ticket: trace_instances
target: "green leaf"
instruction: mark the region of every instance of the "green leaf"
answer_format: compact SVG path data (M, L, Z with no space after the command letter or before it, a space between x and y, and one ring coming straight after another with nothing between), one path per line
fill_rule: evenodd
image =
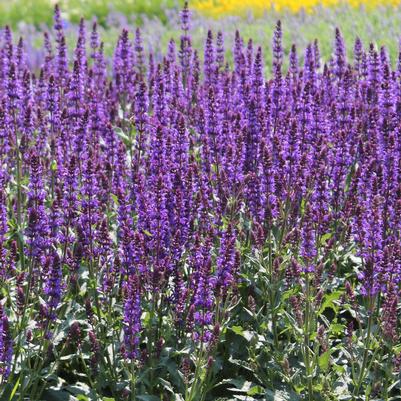
M265 390L260 386L253 386L247 393L247 395L261 395L265 393Z
M115 204L119 205L119 202L118 197L114 194L112 194L110 195Z
M345 328L345 325L337 323L332 323L330 326L329 331L334 334L337 335L338 335L344 332Z
M10 399L14 399L13 398L16 393L17 392L20 381L20 376L19 376L14 386L10 396Z
M322 243L326 243L332 236L334 234L330 233L325 233L321 238Z
M173 394L175 393L173 388L170 382L168 382L168 381L161 378L159 378L159 381L166 390Z
M67 391L76 397L77 397L78 400L83 401L97 400L98 398L94 390L90 388L87 384L80 382L78 382L73 385L68 386L63 388Z
M250 372L254 373L254 369L253 369L245 364L243 360L235 359L234 358L230 356L229 361L231 363L236 366L240 367L249 371Z
M1 397L0 396L0 401L7 401L12 400L12 396L11 395L15 388L18 388L18 386L14 386L14 388L13 388L11 383L9 383L4 386L5 387L0 388L3 391L0 391ZM19 384L19 380L18 378L18 382Z
M290 393L278 390L267 390L265 394L266 400L267 401L299 401L300 397L293 392Z
M71 360L77 357L77 355L75 354L70 354L62 356L58 359L60 360L63 361L65 361Z
M345 373L346 372L346 368L344 366L333 363L332 366L333 370L339 374L341 375Z
M235 386L236 387L227 388L227 390L237 392L248 393L249 389L250 390L253 383L242 378L238 379L232 379L225 381L219 384L224 384L229 383Z
M136 398L143 401L160 401L160 398L152 395L138 395Z
M46 390L43 393L42 397L43 401L77 401L77 398L74 397L69 393L65 391L58 389L54 389L50 388Z
M326 371L327 370L329 366L330 356L330 352L328 349L327 351L320 355L318 359L318 363L320 368L324 371Z
M324 297L323 302L320 308L319 313L322 313L326 308L330 308L334 310L336 313L337 309L337 305L335 303L343 294L343 292L338 290L339 291L335 291L330 294L329 294Z
M346 193L349 191L352 179L352 178L358 169L360 167L356 161L353 165L351 165L350 169L346 177L345 184L344 193Z
M243 334L243 328L240 326L232 326L231 329L235 334L242 336Z
M246 330L245 330L240 326L232 326L231 329L234 333L242 337L248 342L250 342L254 336L254 333L250 331Z
M125 145L131 145L131 140L127 134L123 132L121 128L117 127L113 129L118 137L119 136L121 138Z
M401 380L399 380L395 381L392 385L389 386L388 390L389 392L393 390L395 388L399 387L401 382Z

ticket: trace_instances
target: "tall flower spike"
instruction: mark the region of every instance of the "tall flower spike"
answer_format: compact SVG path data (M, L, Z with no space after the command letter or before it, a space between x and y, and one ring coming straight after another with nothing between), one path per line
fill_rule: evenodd
M191 37L189 33L190 29L190 19L191 15L188 6L188 2L186 1L182 10L180 14L181 26L182 34L180 40L180 47L179 56L180 62L183 72L183 84L184 88L187 88L189 76L188 78L191 62L192 51L191 42Z
M79 25L79 30L77 42L76 47L74 53L75 59L78 63L80 67L80 72L82 76L86 70L87 65L86 52L86 31L85 22L83 18L81 18Z
M398 51L397 66L397 70L399 77L401 74L401 37L399 40Z
M124 357L129 360L132 360L137 358L139 354L139 346L141 327L141 308L138 277L134 276L130 276L129 280L125 284L127 295L124 307Z
M0 303L0 377L2 382L9 376L11 369L11 365L13 353L13 344L10 331L8 318L3 309L2 305Z
M225 57L224 40L223 33L220 31L218 31L216 45L216 61L220 70L224 68L225 61Z
M344 40L340 31L339 28L336 28L335 33L334 57L335 69L335 73L339 79L342 75L345 71L346 65L346 52Z
M282 31L281 22L282 21L278 20L273 34L273 70L276 75L281 69L282 61L283 57L282 38Z
M82 235L80 239L84 248L86 256L91 259L95 257L94 243L96 234L94 226L98 222L99 216L100 201L99 192L99 183L96 173L95 158L91 149L88 155L87 155L83 165L81 196L81 215L79 219L79 224Z
M215 69L214 65L215 61L215 51L213 43L213 35L211 30L208 30L207 37L205 45L204 60L204 67L205 83L207 87L210 85L214 83L214 75Z
M58 255L54 254L52 258L50 270L48 273L47 278L45 284L44 292L47 296L47 306L49 313L48 317L53 321L56 317L56 310L61 300L62 292L62 273L60 259Z
M363 45L361 40L358 36L355 41L354 48L354 67L357 73L359 74L361 70L362 57L363 51Z
M231 287L235 280L235 266L236 260L235 243L236 237L233 229L230 225L223 234L220 247L220 251L219 256L217 260L217 281L216 285L222 293L224 297L226 295L227 289Z
M44 47L46 51L46 53L44 63L43 70L46 77L50 75L50 74L54 72L53 70L54 66L53 64L54 58L53 50L51 40L48 32L44 32Z
M191 14L189 10L188 3L188 1L185 1L183 8L180 13L181 27L182 30L186 35L190 29L190 20Z
M137 28L135 32L134 45L134 61L137 73L143 78L145 72L144 57L144 50L141 32L139 28Z
M291 47L289 63L289 72L293 75L291 76L296 77L298 74L298 61L296 45L294 43Z
M319 43L317 39L315 39L313 43L313 50L314 54L315 64L316 69L318 69L321 67L320 58L321 58L320 54Z
M97 56L97 52L100 45L99 39L99 35L97 29L97 22L95 21L92 26L92 30L90 38L91 55L89 56L94 60L95 60Z
M6 190L7 182L6 178L5 173L1 164L0 165L0 279L6 279L8 271L7 260L6 256L7 256L5 245L6 237L8 230L7 205L6 200Z
M10 27L7 25L4 30L4 45L1 51L1 82L0 84L3 89L6 89L6 84L10 66L14 60L14 49L12 39L12 35Z
M129 38L129 34L128 30L124 29L119 37L114 56L113 69L115 82L117 93L123 104L124 109L126 107L126 103L129 99L131 92L132 94L133 74L133 62L134 64L132 44Z
M43 186L41 161L40 158L34 150L29 157L30 174L30 181L28 195L28 226L26 230L28 250L29 254L34 257L42 257L50 245L48 216L47 216L44 204L46 193Z
M60 79L59 83L62 86L67 78L68 70L67 50L66 41L59 7L56 3L54 14L54 29L56 32L57 54L56 62L57 68L56 66L57 73Z

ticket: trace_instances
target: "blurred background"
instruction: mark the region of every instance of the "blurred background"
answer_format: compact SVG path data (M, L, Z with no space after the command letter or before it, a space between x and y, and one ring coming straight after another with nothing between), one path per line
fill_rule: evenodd
M378 47L385 44L393 62L398 58L399 40L401 36L401 0L227 0L191 0L189 4L192 14L192 33L194 46L200 45L204 40L208 29L224 31L227 50L231 48L235 31L238 29L245 40L252 38L254 42L264 48L267 68L269 68L271 39L276 21L280 19L283 25L285 47L288 52L293 42L303 49L318 36L322 57L327 60L331 54L335 28L339 27L343 33L348 51L351 55L356 36L360 37L367 46L371 41ZM171 38L179 41L179 11L183 4L182 0L0 0L0 26L11 25L16 39L21 35L26 39L26 45L40 60L43 41L43 31L51 32L54 4L59 3L66 31L72 46L75 40L76 27L81 17L86 18L88 31L91 22L96 20L102 29L106 52L112 53L113 47L122 28L128 28L132 33L137 26L141 27L147 48L157 53L165 50L168 42Z

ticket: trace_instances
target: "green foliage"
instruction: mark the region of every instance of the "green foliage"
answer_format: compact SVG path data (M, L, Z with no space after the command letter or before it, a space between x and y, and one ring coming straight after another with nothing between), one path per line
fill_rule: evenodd
M155 17L165 22L167 21L166 10L177 6L178 1L174 0L115 0L111 1L105 0L60 0L58 3L62 9L63 14L63 18L73 23L78 23L81 17L88 19L97 18L100 24L105 25L110 12L115 12L130 16L134 15L138 22L141 15L147 15ZM0 2L0 25L3 26L9 24L15 27L21 22L38 26L52 24L53 12L55 2L50 0L10 0Z

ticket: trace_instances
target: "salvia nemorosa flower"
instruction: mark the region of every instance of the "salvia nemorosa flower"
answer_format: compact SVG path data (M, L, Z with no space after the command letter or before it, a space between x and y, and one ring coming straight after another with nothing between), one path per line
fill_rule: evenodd
M130 276L129 280L125 284L127 294L124 306L124 356L128 359L136 359L139 355L139 347L141 327L141 313L142 313L140 301L140 292L138 277L134 276Z
M82 334L81 328L79 322L75 321L70 325L66 340L68 344L69 344L73 347L78 350L81 346Z
M399 338L397 327L397 314L398 296L397 291L392 284L387 292L386 297L383 304L383 310L381 318L382 324L382 329L384 336L388 341L392 342L396 342Z
M11 336L8 318L2 306L0 304L0 376L2 379L7 378L10 373L11 368L11 364L13 352L13 342Z
M91 330L90 332L89 330L89 337L91 349L90 364L92 374L96 375L98 372L99 368L98 363L99 365L100 353L100 345L95 333Z
M180 44L180 49L179 53L180 63L183 70L184 86L187 85L187 81L188 77L191 59L192 48L191 47L191 39L189 35L190 25L190 12L188 6L188 2L185 2L184 7L180 14L182 34Z
M5 175L3 171L0 166L0 275L3 279L7 277L8 273L7 258L7 252L5 246L6 236L8 229L8 223L6 201L6 183L7 183Z
M42 177L42 171L41 160L38 154L34 150L29 158L30 174L30 180L28 196L28 222L26 232L27 237L28 253L35 257L39 258L44 255L51 242L49 235L49 225L48 218L44 203L46 194Z
M61 300L62 292L62 269L59 256L56 254L52 256L51 261L50 269L47 273L47 277L45 283L44 292L47 297L47 307L49 311L49 317L53 320L56 316L55 312Z
M35 78L32 73L23 39L15 47L10 28L4 28L0 53L0 281L11 279L13 314L9 313L9 299L0 310L0 375L8 376L13 346L7 315L23 316L27 307L33 307L38 329L50 340L66 292L84 300L87 326L74 323L67 337L71 344L90 341L90 365L94 375L106 349L99 334L109 309L123 325L119 347L125 359L144 363L162 353L168 338L156 330L152 352L140 346L150 303L162 317L159 324L174 320L173 334L213 351L222 329L222 307L236 291L244 248L268 265L269 280L291 292L288 303L300 328L310 316L304 314L306 301L300 293L306 283L316 288L308 301L316 310L324 304L325 279L335 286L335 276L342 273L342 261L332 256L350 250L356 254L358 276L344 281L342 304L360 313L359 294L373 305L382 302L379 327L389 344L398 341L397 322L398 287L401 280L401 169L400 91L401 55L394 71L387 49L365 48L360 38L355 41L353 61L349 63L342 33L336 28L332 60L324 65L317 40L305 48L302 66L298 58L303 50L291 46L287 71L281 21L275 26L272 43L272 78L266 78L262 46L235 33L231 59L225 55L225 35L208 30L202 51L193 49L190 33L190 13L187 2L180 15L181 35L179 43L171 39L164 55L148 51L139 28L132 37L126 28L121 32L111 61L108 57L95 24L88 39L84 21L80 23L75 49L70 53L59 8L55 6L54 35L45 33L43 65ZM319 326L316 337L322 353L327 350L328 335L324 326ZM255 314L260 303L255 292L247 293L247 308ZM182 361L184 378L189 384L192 363L188 357ZM348 325L345 335L352 345L353 327ZM36 330L25 334L33 341ZM206 365L211 366L215 363L211 355ZM40 303L33 300L40 293Z
M217 260L217 279L216 286L221 290L223 294L227 291L227 289L233 286L236 269L235 263L236 263L235 243L236 237L232 227L230 225L223 235L220 250L220 254Z

